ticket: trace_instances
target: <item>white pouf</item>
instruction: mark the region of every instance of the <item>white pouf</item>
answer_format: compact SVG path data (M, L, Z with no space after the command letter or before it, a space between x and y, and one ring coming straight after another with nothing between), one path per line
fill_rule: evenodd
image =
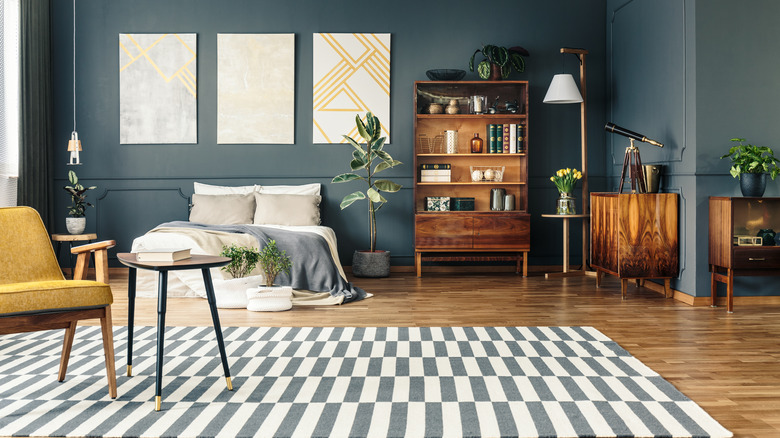
M251 311L284 311L292 308L292 304L291 300L292 294L292 287L288 286L276 286L272 287L260 286L262 287L251 288L246 290L246 297L248 301L247 309Z

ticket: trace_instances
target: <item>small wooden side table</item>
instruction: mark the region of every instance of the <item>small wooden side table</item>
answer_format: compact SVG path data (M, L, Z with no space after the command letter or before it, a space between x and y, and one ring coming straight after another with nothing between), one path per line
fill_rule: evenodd
M545 278L576 276L582 276L587 274L586 267L584 264L582 270L569 271L569 220L577 218L586 218L590 216L589 214L568 214L564 215L560 214L543 214L540 216L547 218L557 218L562 220L563 224L563 259L562 272L556 273L549 273L545 274ZM584 263L587 255L583 255L583 263Z
M128 339L127 372L128 377L132 375L132 351L137 269L145 269L159 272L158 289L157 360L156 371L156 384L155 411L161 411L161 402L164 350L165 316L167 304L167 286L168 272L177 270L198 269L202 271L206 292L225 376L228 390L232 391L232 385L216 303L216 299L211 276L209 269L224 266L231 262L231 258L218 256L202 255L192 255L191 258L174 262L138 262L135 253L118 253L117 258L123 264L129 267L128 288Z
M58 258L59 256L61 248L63 242L67 242L69 246L68 256L71 276L73 279L74 271L74 267L73 256L71 252L75 242L83 242L90 243L98 238L95 233L88 233L86 234L51 234L51 240L57 243L55 254Z

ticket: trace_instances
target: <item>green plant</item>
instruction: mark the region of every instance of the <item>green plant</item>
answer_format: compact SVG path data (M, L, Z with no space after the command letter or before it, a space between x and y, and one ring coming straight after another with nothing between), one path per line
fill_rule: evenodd
M491 74L491 64L495 64L500 67L501 75L501 79L506 79L511 72L512 68L519 72L523 72L525 68L524 56L529 56L529 52L524 48L517 46L508 49L504 47L493 45L483 45L481 49L477 49L472 55L469 62L469 70L474 72L474 64L476 53L481 53L484 58L477 66L477 71L481 79L488 79Z
M558 170L550 179L556 186L560 193L567 193L571 194L578 180L582 178L582 173L576 169L567 168Z
M741 143L747 141L743 138L734 138L729 141L735 142L739 142L739 145L731 147L728 153L720 157L721 159L729 157L732 161L732 165L730 169L730 174L735 178L740 178L742 173L769 173L773 181L779 173L780 175L780 169L777 164L779 160L774 157L773 150L769 147L746 144Z
M220 256L232 258L231 263L221 268L222 270L227 272L234 278L242 278L248 275L256 266L260 258L260 254L256 249L238 246L232 243L230 246L223 246Z
M74 171L70 170L68 173L69 181L72 186L66 186L62 188L70 193L72 205L67 207L69 211L69 216L74 217L84 217L86 208L88 206L94 206L86 201L86 191L96 189L96 186L85 187L79 183L79 179Z
M286 255L286 251L278 249L275 240L270 240L266 246L259 252L259 263L264 273L267 287L273 286L276 276L283 271L289 274L292 264L289 256Z
M365 141L365 147L347 135L342 135L355 149L352 153L352 159L350 163L351 172L340 174L333 178L332 183L340 183L358 180L364 181L368 186L365 194L361 191L357 191L345 196L341 202L340 207L343 210L359 200L368 199L370 247L370 251L374 252L376 248L377 229L376 224L376 212L388 201L380 192L397 192L402 186L386 179L375 180L375 174L403 163L394 159L383 148L386 138L381 136L381 125L379 119L368 111L365 124L357 114L355 119L358 132ZM365 171L366 176L359 175L353 172L361 169ZM376 166L371 168L377 162Z

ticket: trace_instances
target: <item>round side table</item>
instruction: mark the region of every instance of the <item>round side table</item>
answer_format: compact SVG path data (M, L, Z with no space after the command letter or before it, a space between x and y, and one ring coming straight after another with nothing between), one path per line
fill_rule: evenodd
M83 242L90 243L98 238L95 233L87 233L85 234L51 234L51 240L57 243L56 248L55 255L59 258L61 247L63 242L67 242L69 246L68 258L69 262L71 279L73 278L74 272L74 265L72 253L70 251L73 247L75 242Z

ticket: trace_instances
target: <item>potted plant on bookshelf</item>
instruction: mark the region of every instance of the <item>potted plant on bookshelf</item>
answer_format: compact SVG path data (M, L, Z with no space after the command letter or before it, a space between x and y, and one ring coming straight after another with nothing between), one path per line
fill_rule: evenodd
M481 49L477 49L472 55L469 62L469 70L473 72L475 68L474 64L476 53L481 53L484 58L477 66L477 71L480 78L488 80L495 81L508 78L513 68L519 72L523 72L525 67L524 57L530 56L529 52L522 47L516 46L509 48L493 45L483 45Z
M253 311L278 311L289 310L292 306L291 298L292 296L292 287L275 285L275 281L278 275L283 272L289 274L292 266L291 260L284 250L279 249L275 240L271 240L260 250L258 261L265 278L265 286L249 289L246 292L248 302L247 309Z
M376 213L388 202L381 192L391 193L400 190L402 186L387 179L376 179L376 174L393 167L402 164L383 149L387 137L381 137L381 125L379 119L370 112L365 115L365 123L361 120L360 115L356 115L355 120L358 132L365 142L361 144L347 135L342 135L354 148L350 164L351 172L340 174L333 178L332 183L341 183L353 181L363 181L366 188L365 193L359 190L345 196L339 205L342 210L348 207L357 201L366 199L368 203L370 250L356 250L353 255L352 270L354 275L360 277L388 277L390 270L390 252L376 249L377 232ZM365 172L360 176L356 171Z
M260 254L258 250L251 247L239 246L233 243L229 246L223 245L220 256L231 258L231 262L220 269L227 273L230 278L213 281L217 300L217 306L221 308L247 308L247 299L246 294L248 289L259 284L260 280L259 276L250 274L256 267L260 258Z
M740 143L730 148L727 154L720 157L722 159L729 157L732 162L730 173L732 177L740 179L740 188L743 196L758 197L762 197L766 187L766 177L768 173L773 181L779 173L780 175L780 167L777 166L778 159L774 157L773 149L763 146L757 146L749 144L741 144L746 141L744 138L734 138L729 141Z
M86 201L86 191L96 189L96 186L84 187L80 182L75 172L71 169L68 173L69 182L72 185L63 187L70 195L71 199L71 204L68 208L69 212L66 221L66 227L68 232L75 235L83 233L86 223L85 211L87 206L94 206Z

